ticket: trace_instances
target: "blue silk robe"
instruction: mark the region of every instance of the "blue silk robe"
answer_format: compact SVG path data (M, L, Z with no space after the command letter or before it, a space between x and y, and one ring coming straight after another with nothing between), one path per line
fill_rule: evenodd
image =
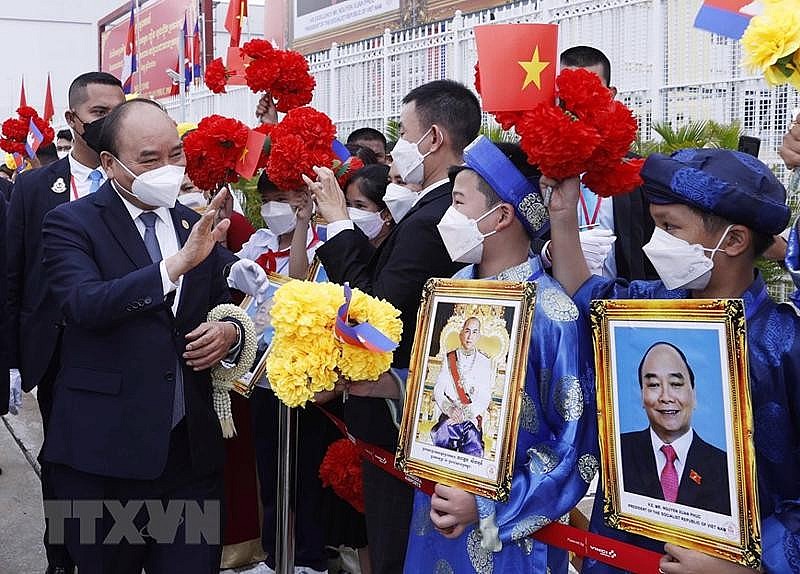
M762 525L763 564L766 572L775 573L800 572L800 440L800 320L790 305L778 305L767 295L766 286L759 274L743 295L747 324L751 396L754 421L754 441L756 454L759 500ZM634 281L629 285L592 276L578 291L573 298L587 324L589 303L593 299L665 299L690 298L688 290L667 290L660 281ZM664 543L607 527L603 521L602 508L603 493L601 486L597 492L590 527L591 531L663 553ZM586 559L581 572L595 574L621 571L597 561Z
M537 285L535 310L514 466L511 495L508 503L498 503L476 496L480 517L498 527L502 550L495 552L483 549L481 543L483 535L477 524L469 527L459 539L449 540L438 533L430 520L430 496L416 492L404 572L409 574L446 573L567 573L567 553L531 539L529 535L550 522L562 519L583 497L598 468L594 381L589 333L581 325L576 307L555 281L543 273L537 255L527 263L501 273L497 279L534 281ZM457 273L456 278L475 278L475 266L469 266Z

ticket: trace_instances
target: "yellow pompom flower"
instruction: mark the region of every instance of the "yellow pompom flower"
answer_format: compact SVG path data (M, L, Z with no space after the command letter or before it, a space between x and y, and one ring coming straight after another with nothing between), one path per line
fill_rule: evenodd
M800 15L795 1L784 1L780 2L767 2L764 13L752 18L742 38L742 44L744 52L744 63L748 68L763 72L767 82L773 85L778 85L790 82L794 85L797 81L798 69L796 63L796 54L800 47Z
M343 286L334 284L292 281L277 289L270 313L275 331L266 365L268 379L278 398L290 407L303 406L314 397L314 393L333 389L340 375L353 380L375 380L391 366L393 352L376 353L344 343L336 338L334 330L338 308L345 302ZM398 310L388 303L369 296L358 290L353 290L348 319L357 323L369 322L394 342L400 341L402 327Z

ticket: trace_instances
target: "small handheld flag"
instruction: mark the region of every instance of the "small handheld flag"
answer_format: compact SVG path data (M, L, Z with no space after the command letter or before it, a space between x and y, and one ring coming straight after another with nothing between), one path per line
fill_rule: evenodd
M236 172L245 178L251 178L255 173L264 144L267 137L265 133L260 132L251 129L249 132L247 142L241 156L237 162L235 168Z
M503 24L479 26L474 29L479 58L481 91L483 109L489 112L520 111L533 109L541 102L555 100L555 78L558 65L557 54L557 24Z
M345 282L344 289L345 302L338 310L334 331L337 338L344 343L358 347L377 353L392 352L399 344L394 342L368 322L361 323L354 326L349 325L349 307L351 302L352 292L349 284Z
M753 0L705 0L699 9L693 27L734 39L741 39L752 17L755 13Z
M37 151L44 139L45 138L34 122L32 117L29 122L29 129L25 146L26 152L31 159L35 158Z

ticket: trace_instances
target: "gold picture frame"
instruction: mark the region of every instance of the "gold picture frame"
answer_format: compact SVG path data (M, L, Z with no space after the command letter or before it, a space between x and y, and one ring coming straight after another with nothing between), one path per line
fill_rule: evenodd
M260 307L256 307L254 298L247 295L239 306L253 319L258 339L258 349L254 365L246 375L233 383L233 390L245 397L250 397L257 382L265 374L266 362L269 352L271 339L274 334L269 317L269 311L272 305L272 297L279 287L293 280L287 276L268 271L267 276L270 283L267 297Z
M316 254L310 263L307 275L306 280L311 282L320 283L330 282L326 271L319 257Z
M756 569L761 561L761 539L747 352L746 325L743 300L737 299L683 300L598 300L591 303L591 320L597 381L597 400L605 521L609 526L695 550ZM665 449L673 446L678 453L674 475Z
M424 287L412 351L395 465L404 472L500 501L507 501L510 494L522 396L524 387L536 293L535 283L476 280L430 279Z

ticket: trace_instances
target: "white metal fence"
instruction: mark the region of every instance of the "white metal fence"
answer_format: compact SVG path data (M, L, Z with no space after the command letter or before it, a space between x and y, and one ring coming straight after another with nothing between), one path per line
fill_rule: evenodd
M640 122L642 140L654 139L651 123L666 120L677 126L691 120L739 121L747 134L761 138L761 158L781 176L786 175L776 150L789 123L791 110L800 105L798 92L788 87L769 88L763 80L742 69L739 43L692 28L692 23L702 0L527 0L464 15L459 12L451 19L393 32L376 30L376 37L346 45L332 44L330 49L307 56L317 84L312 105L328 114L336 124L341 140L355 128L369 126L385 131L387 122L398 117L401 98L413 88L434 79L450 78L472 86L476 55L473 27L494 22L546 22L559 24L559 50L578 44L594 46L604 51L612 62L612 84L618 88L618 97L633 110ZM212 95L204 87L190 91L186 115L195 121L214 112L247 121L252 120L257 97L244 88L232 88L227 95ZM165 102L177 120L181 115L181 102L175 97Z

